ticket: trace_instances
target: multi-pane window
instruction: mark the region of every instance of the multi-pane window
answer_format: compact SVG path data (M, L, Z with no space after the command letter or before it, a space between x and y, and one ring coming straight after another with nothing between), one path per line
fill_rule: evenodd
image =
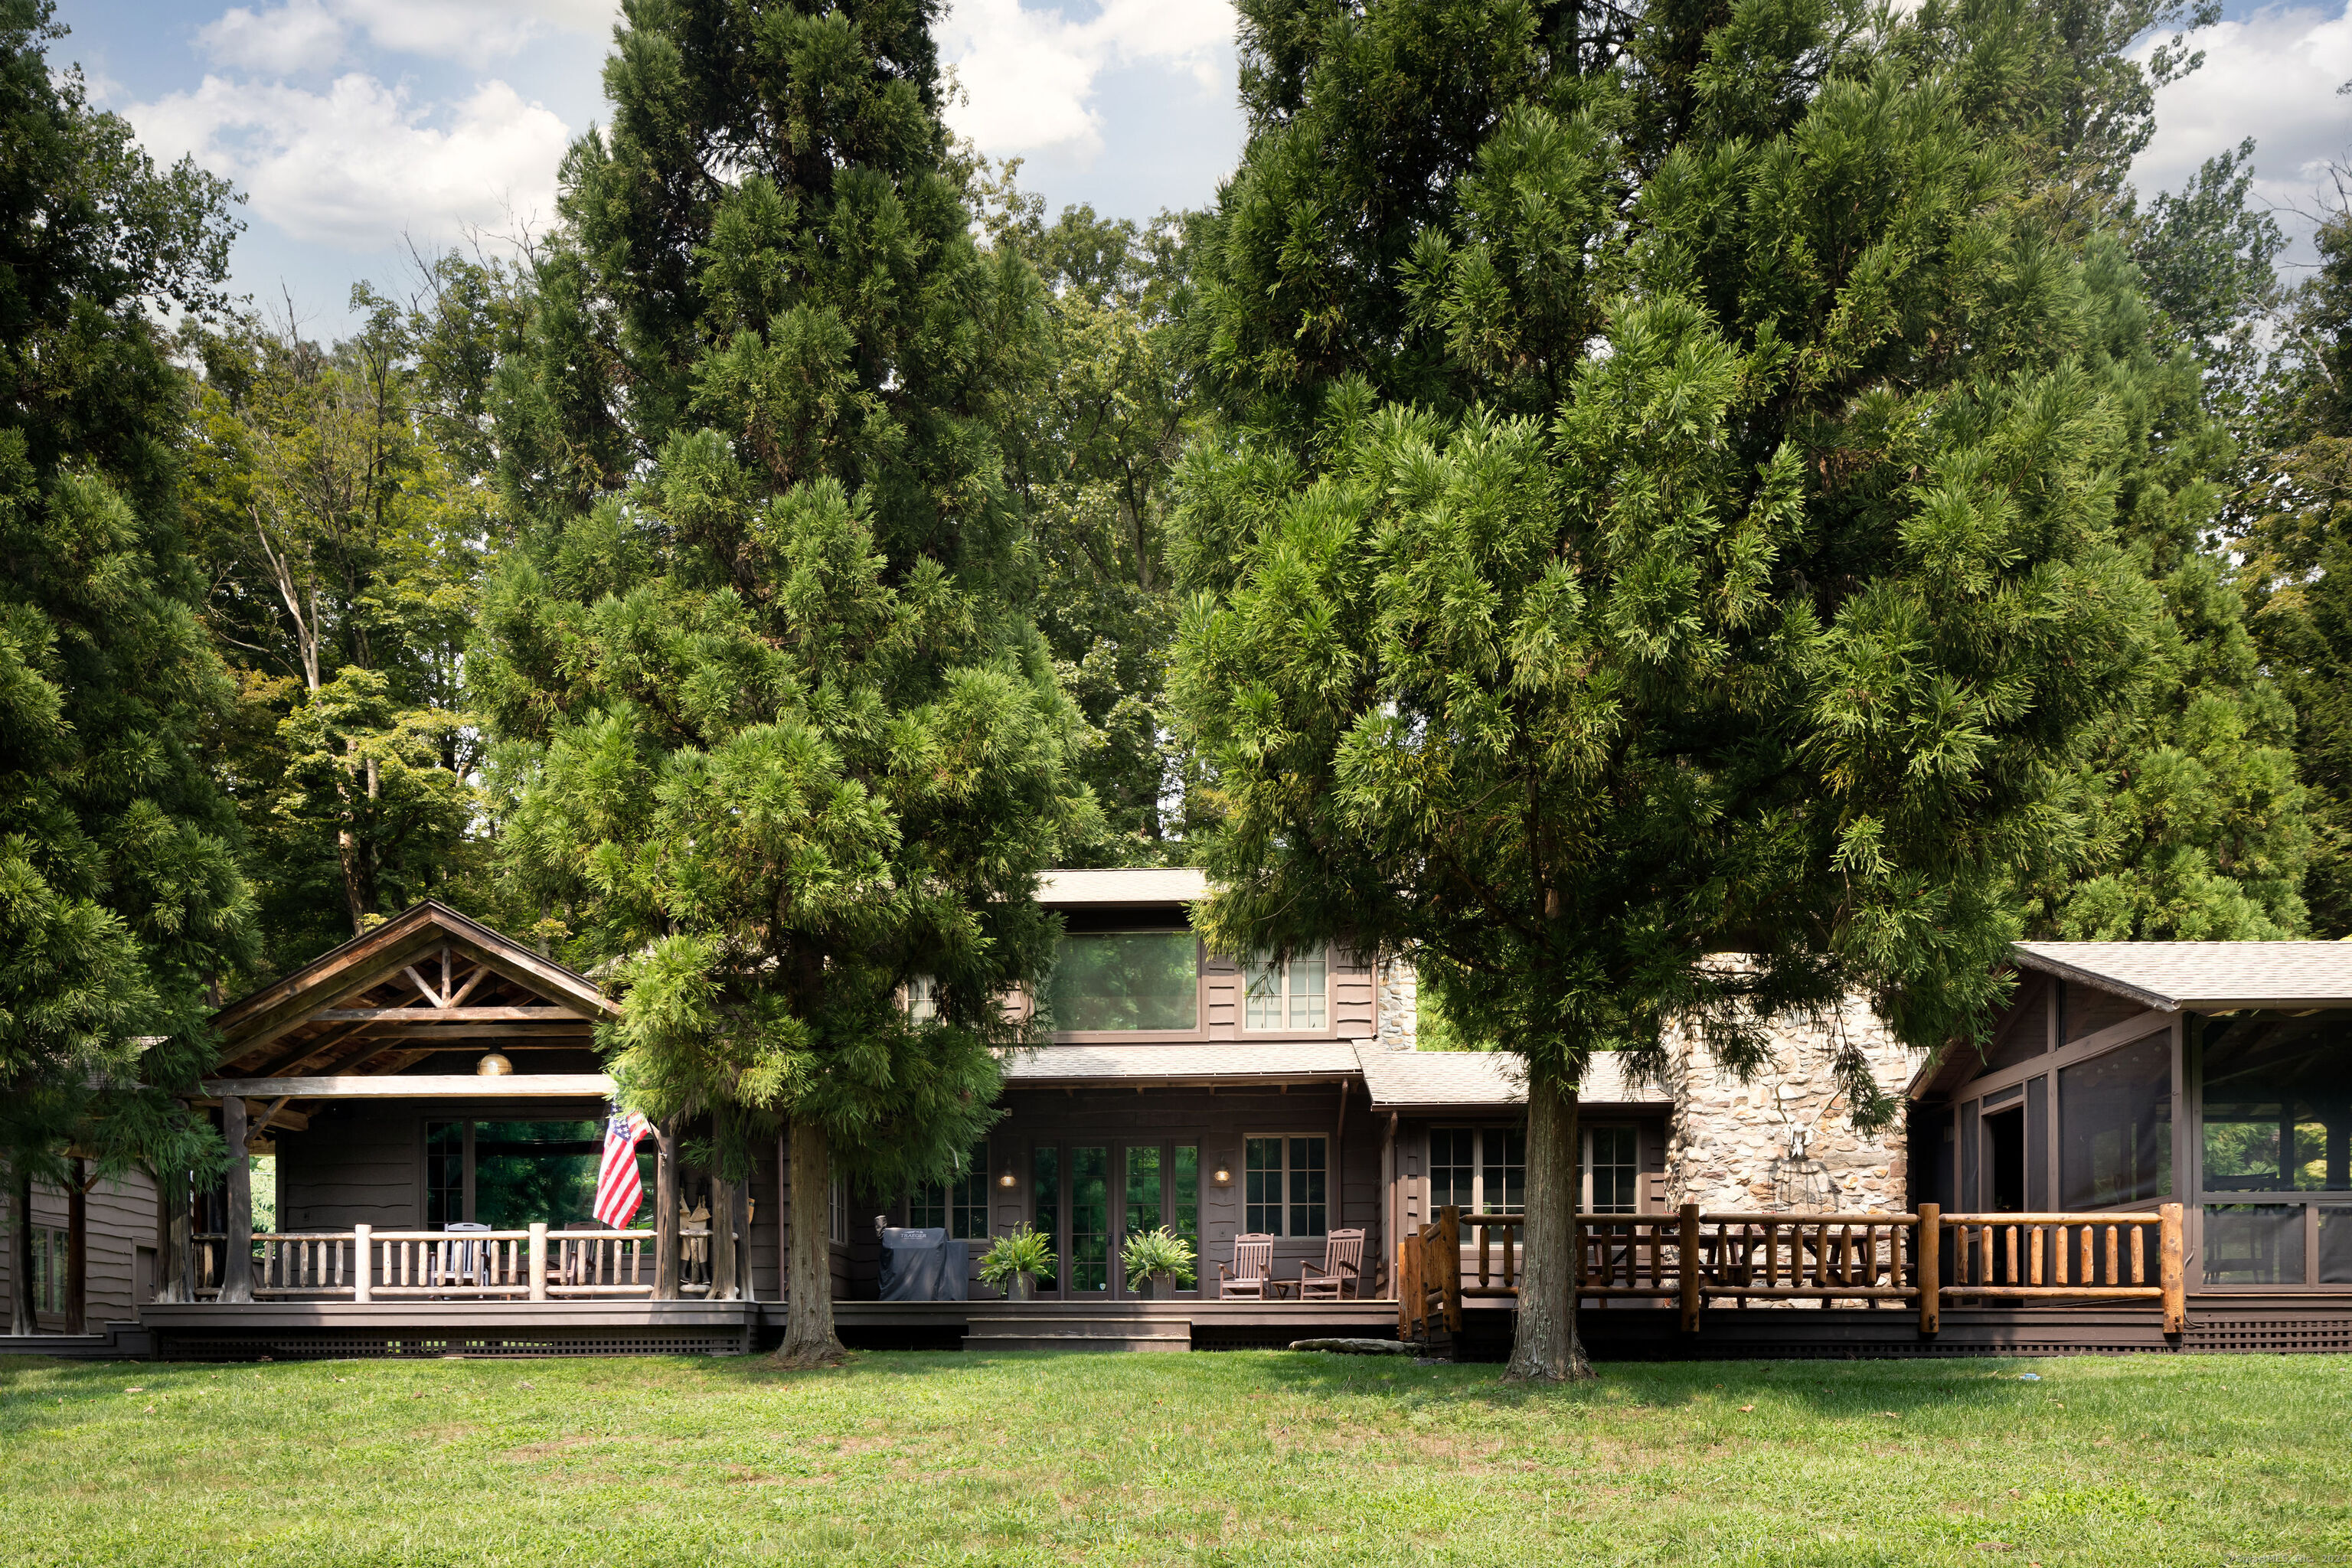
M1328 1204L1327 1139L1318 1136L1259 1136L1245 1139L1244 1182L1244 1222L1247 1231L1277 1236L1313 1237L1326 1234Z
M906 1012L909 1021L919 1024L936 1020L939 1016L939 982L934 975L922 974L910 976L906 984Z
M1320 1029L1326 1027L1328 963L1325 953L1318 951L1278 961L1262 955L1245 964L1245 1027L1252 1030Z
M464 1122L428 1122L425 1134L426 1187L426 1227L432 1229L470 1218L464 1209Z
M975 1145L965 1156L961 1171L950 1181L919 1185L910 1198L908 1225L915 1227L944 1228L955 1238L985 1238L989 1233L989 1179L986 1144Z
M1429 1211L1451 1205L1468 1213L1517 1213L1525 1209L1525 1137L1522 1130L1504 1128L1438 1128L1431 1132Z
M1639 1209L1640 1166L1636 1127L1600 1125L1583 1129L1581 1208L1588 1213L1633 1213Z

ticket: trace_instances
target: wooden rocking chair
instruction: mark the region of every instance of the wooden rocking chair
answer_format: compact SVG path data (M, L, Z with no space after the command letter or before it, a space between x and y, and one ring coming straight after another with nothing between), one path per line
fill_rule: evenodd
M1338 1229L1328 1233L1326 1258L1320 1267L1310 1261L1301 1263L1299 1291L1301 1300L1322 1299L1339 1300L1351 1285L1360 1295L1361 1259L1366 1232L1362 1228Z
M1271 1271L1272 1253L1275 1238L1271 1234L1244 1233L1235 1237L1232 1264L1219 1263L1220 1299L1265 1299Z

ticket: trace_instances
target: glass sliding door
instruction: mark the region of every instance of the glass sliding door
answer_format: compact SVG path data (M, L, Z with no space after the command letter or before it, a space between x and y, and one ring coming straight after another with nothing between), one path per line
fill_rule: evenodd
M1201 1239L1199 1211L1199 1150L1196 1144L1175 1144L1171 1173L1171 1227L1194 1248L1197 1274Z
M1070 1206L1067 1286L1073 1295L1107 1292L1111 1272L1110 1150L1102 1146L1080 1146L1070 1149Z

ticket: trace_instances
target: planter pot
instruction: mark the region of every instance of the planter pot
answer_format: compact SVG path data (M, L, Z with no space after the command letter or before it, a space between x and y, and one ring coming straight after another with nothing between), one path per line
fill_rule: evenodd
M1158 1294L1160 1286L1160 1276L1148 1277L1138 1286L1134 1287L1133 1291L1135 1298L1139 1300L1154 1300Z
M1029 1301L1034 1300L1035 1288L1034 1276L1024 1273L1013 1275L1007 1285L1006 1299L1014 1301Z

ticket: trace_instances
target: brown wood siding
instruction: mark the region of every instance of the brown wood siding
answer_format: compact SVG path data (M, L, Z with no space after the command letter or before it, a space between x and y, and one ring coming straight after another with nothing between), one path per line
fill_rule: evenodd
M153 1247L155 1191L146 1175L134 1172L117 1181L101 1181L89 1192L86 1206L86 1245L88 1248L85 1321L89 1331L99 1331L107 1321L131 1320L135 1314L137 1253ZM69 1200L63 1191L36 1183L32 1196L32 1222L37 1229L66 1230ZM8 1244L0 1247L0 1300L14 1299L15 1236L0 1222L0 1233ZM61 1331L67 1321L63 1313L40 1312L37 1319L45 1331Z
M1210 953L1203 962L1207 1002L1206 1034L1209 1038L1229 1040L1238 1037L1242 978L1239 964L1230 959Z
M1370 1039L1376 1033L1375 984L1373 972L1360 955L1336 949L1332 952L1329 986L1333 1020L1337 1035L1343 1039Z

